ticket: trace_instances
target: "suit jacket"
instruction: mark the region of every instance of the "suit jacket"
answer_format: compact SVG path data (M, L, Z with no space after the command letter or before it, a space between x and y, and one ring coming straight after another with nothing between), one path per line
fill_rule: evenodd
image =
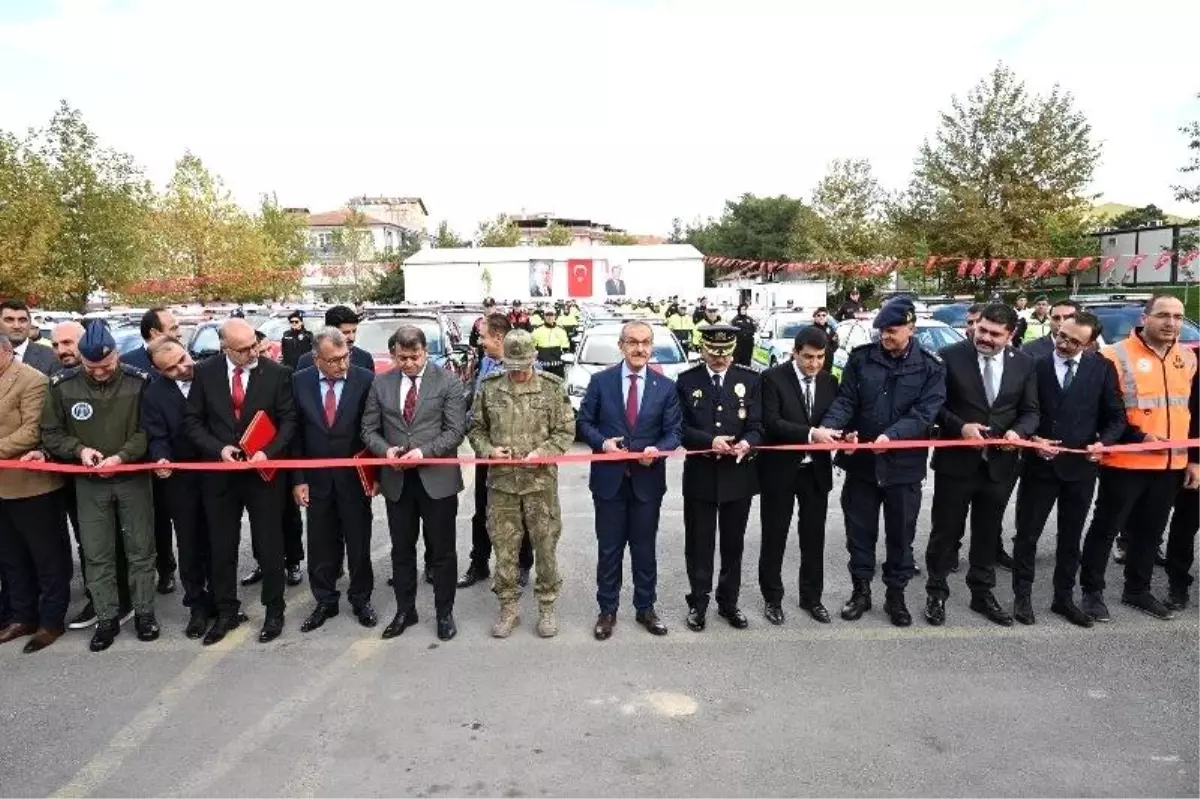
M731 435L735 441L744 440L753 447L763 443L761 377L754 370L734 365L726 370L719 394L711 381L706 365L701 364L683 371L676 384L682 419L681 430L683 446L690 451L711 449L714 436ZM719 503L745 499L759 493L758 467L753 458L743 458L739 463L736 457L698 454L686 456L683 473L683 496L688 499Z
M763 420L767 444L808 444L811 428L820 426L821 419L837 396L838 380L826 371L821 371L813 379L813 407L809 408L805 402L802 387L791 361L787 361L763 372ZM763 491L793 491L793 477L804 456L804 452L763 450L758 453L757 459ZM826 492L832 489L832 459L830 451L809 453L812 464L810 468L818 485Z
M39 446L40 440L40 424L49 382L46 376L31 365L14 361L0 376L0 459L16 459ZM0 469L0 499L20 499L43 495L62 487L64 483L63 478L57 474L18 469ZM29 348L45 349L39 345L30 343Z
M606 282L606 294L610 296L617 296L625 294L625 284L623 280L608 279Z
M240 417L235 419L232 408L231 391L227 368L227 356L219 355L195 365L193 380L184 415L184 429L187 436L198 449L203 459L219 461L221 450L226 446L237 446L257 411L262 410L269 416L277 429L277 436L264 448L268 458L287 457L296 428L296 418L289 369L268 358L259 358L256 367L248 372L245 389L246 396ZM238 472L211 472L214 480L227 479Z
M579 412L577 425L580 436L596 453L603 452L603 442L608 438L623 437L628 451L636 452L652 446L665 453L677 450L681 443L681 412L674 382L646 368L646 381L637 419L631 430L626 418L620 363L594 374L589 384ZM659 458L650 466L642 466L635 461L593 462L590 468L589 487L596 499L609 500L617 498L625 473L629 473L635 495L640 501L660 501L666 491L666 459Z
M374 374L375 370L375 361L371 354L356 346L350 347L350 359L351 365L367 370ZM300 356L296 366L296 373L314 366L314 360L312 351L308 351Z
M414 417L411 424L403 419L402 371L395 370L376 377L370 388L362 419L362 439L374 456L383 457L393 445L407 450L420 449L425 457L454 457L465 435L466 411L461 380L442 368L427 362L419 387ZM455 495L464 488L460 467L455 464L405 467L384 467L380 472L381 489L387 500L398 501L407 475L416 473L431 498L440 499Z
M148 437L148 456L151 461L162 459L183 462L198 461L203 459L201 451L185 432L184 418L188 400L183 394L177 382L168 378L160 378L149 383L143 395L141 406L141 424Z
M1035 359L1050 355L1054 352L1055 347L1052 335L1048 334L1022 345L1019 350L1029 357Z
M1011 429L1025 439L1037 432L1039 421L1038 391L1034 361L1026 355L1010 347L1001 354L1004 364L999 391L992 406L988 406L975 345L970 341L961 341L940 352L946 367L946 399L938 416L939 423L949 438L960 438L965 423L978 423L988 426L992 437L999 437ZM931 464L934 471L942 474L967 476L975 473L984 454L982 448L948 448L935 449ZM988 471L991 479L999 481L1012 479L1020 463L1019 452L989 447L987 453Z
M61 363L51 348L30 341L26 347L23 362L46 376L53 375L62 369Z
M1060 386L1053 355L1041 357L1035 360L1039 401L1040 420L1036 435L1061 442L1064 447L1080 449L1098 441L1107 445L1120 443L1127 427L1126 414L1120 393L1116 369L1112 362L1095 352L1083 352L1073 381L1065 392ZM1098 473L1098 465L1078 454L1061 454L1048 461L1032 451L1024 451L1026 479L1044 479L1050 476L1066 482L1092 478Z
M363 415L375 373L352 365L347 372L332 427L326 424L323 401L326 386L322 385L320 372L314 368L301 369L291 377L297 414L297 434L293 442L293 456L299 458L350 458L364 449L361 433ZM293 477L296 484L307 483L311 497L328 497L336 491L361 492L362 488L356 471L350 468L298 470Z
M154 378L159 377L159 372L154 366L150 358L146 348L142 346L121 355L119 360L123 363L133 366L148 373Z

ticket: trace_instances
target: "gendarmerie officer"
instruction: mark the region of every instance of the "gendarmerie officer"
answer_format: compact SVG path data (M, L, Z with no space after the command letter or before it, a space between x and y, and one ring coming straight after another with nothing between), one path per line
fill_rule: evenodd
M685 556L690 588L687 626L694 631L704 630L712 583L714 554L719 528L721 561L716 591L718 613L737 629L748 627L748 619L738 607L745 531L753 497L760 490L756 465L749 459L750 449L763 443L761 391L759 373L732 363L739 332L733 325L715 324L704 327L699 338L704 363L682 372L676 386L682 417L682 440L686 450L704 452L686 457L683 473Z
M811 432L814 443L830 443L839 440L851 443L926 439L945 398L945 368L939 356L920 347L914 337L916 315L912 301L898 297L883 305L874 321L880 340L854 348L842 376L839 394L822 420L822 427ZM904 591L914 572L912 546L928 456L926 447L873 451L865 449L839 454L835 462L847 472L841 499L845 520L853 594L840 613L845 620L856 620L871 608L871 584L874 574L880 505L883 509L886 555L882 571L887 594L884 608L894 626L910 626L912 617L905 604Z

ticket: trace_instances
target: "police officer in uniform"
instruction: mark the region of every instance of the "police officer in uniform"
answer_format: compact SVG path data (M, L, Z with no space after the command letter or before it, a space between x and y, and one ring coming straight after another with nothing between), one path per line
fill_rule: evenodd
M716 591L718 613L736 629L745 629L749 622L738 606L745 530L754 494L759 493L758 470L749 457L751 448L763 443L761 381L757 372L732 363L740 330L733 325L713 324L704 327L699 341L704 362L681 373L676 385L682 416L682 438L685 449L703 453L686 456L683 474L685 557L691 592L687 597L689 608L686 625L694 631L704 630L711 589L714 556L719 528L721 564Z
M873 323L880 332L880 340L853 349L841 380L839 394L811 437L814 443L866 443L928 438L933 423L945 400L945 368L939 356L920 347L914 337L916 313L911 301L901 296L883 305ZM856 620L871 608L871 582L874 576L880 505L883 506L886 556L882 571L887 593L884 609L895 626L910 626L911 618L903 593L914 572L912 547L928 457L926 447L875 451L867 449L839 453L835 463L847 472L841 499L844 514L853 594L840 613L845 620Z
M543 323L534 329L532 335L533 344L537 351L537 359L541 364L543 370L561 378L565 378L562 354L570 350L570 340L565 330L557 325L557 311L552 305L543 311Z
M97 475L76 475L75 481L81 539L87 564L86 579L99 621L89 648L97 652L109 648L119 631L119 605L115 565L117 536L122 536L128 561L129 580L138 638L144 641L156 640L160 629L154 613L156 572L150 473L103 474L106 467L141 461L147 453L147 436L140 424L141 397L150 375L119 361L115 340L103 321L91 322L80 342L81 368L61 372L53 376L42 414L42 439L44 451L56 459L96 468Z

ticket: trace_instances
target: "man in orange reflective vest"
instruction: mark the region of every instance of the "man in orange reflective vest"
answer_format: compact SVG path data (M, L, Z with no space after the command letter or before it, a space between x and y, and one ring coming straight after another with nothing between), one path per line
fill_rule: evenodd
M1083 592L1082 610L1101 623L1112 620L1103 598L1105 568L1116 533L1124 529L1128 537L1128 551L1124 571L1123 603L1162 620L1172 619L1175 613L1150 593L1155 556L1180 485L1196 486L1200 481L1200 464L1190 463L1187 449L1182 446L1146 452L1113 453L1102 456L1099 492L1091 525L1084 540L1079 581ZM1188 437L1190 421L1189 401L1197 368L1196 356L1178 345L1178 337L1185 320L1183 303L1172 295L1156 294L1147 301L1141 325L1126 339L1103 349L1102 354L1114 363L1129 425L1126 442L1183 441Z

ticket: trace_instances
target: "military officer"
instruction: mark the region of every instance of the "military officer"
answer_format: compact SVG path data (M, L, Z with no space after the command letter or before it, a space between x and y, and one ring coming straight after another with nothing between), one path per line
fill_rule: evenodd
M866 443L928 438L932 425L946 398L945 368L939 355L922 349L914 337L916 315L911 299L897 298L882 306L874 321L880 340L854 348L848 360L836 399L811 435L813 443ZM886 552L882 578L887 591L884 609L895 626L910 626L911 620L903 592L914 573L912 546L928 456L926 447L874 451L867 449L839 453L835 463L847 471L841 498L844 513L853 593L841 611L842 619L856 620L870 609L880 506L883 510Z
M154 611L156 559L150 472L105 474L105 468L142 460L147 453L148 439L140 424L141 396L150 376L146 372L119 362L115 340L104 323L96 320L89 325L79 343L82 367L61 372L53 376L42 414L42 439L44 451L60 461L81 463L96 470L95 475L76 475L75 481L81 539L87 564L86 579L99 621L89 648L97 652L107 649L119 632L118 599L115 562L118 535L122 537L128 561L129 586L135 613L135 626L139 640L152 641L160 635Z
M718 614L739 630L748 626L748 619L738 607L744 539L753 496L760 492L756 465L749 459L751 447L763 444L761 382L757 371L732 363L740 330L733 325L713 324L700 329L700 348L704 362L681 373L676 386L682 417L682 438L685 449L699 453L686 456L683 472L685 558L691 592L687 597L689 608L686 625L695 632L704 630L712 585L714 553L719 528L721 561L716 591Z
M488 470L488 529L496 556L493 590L500 602L500 613L491 631L494 637L507 638L519 621L518 552L527 529L534 545L536 570L535 591L539 604L538 635L548 638L558 634L554 606L561 584L555 553L562 527L556 465L519 466L491 465ZM503 370L484 379L473 401L468 439L479 456L501 459L527 459L564 454L575 440L574 416L560 378L534 369L535 347L531 333L515 328L504 337Z

